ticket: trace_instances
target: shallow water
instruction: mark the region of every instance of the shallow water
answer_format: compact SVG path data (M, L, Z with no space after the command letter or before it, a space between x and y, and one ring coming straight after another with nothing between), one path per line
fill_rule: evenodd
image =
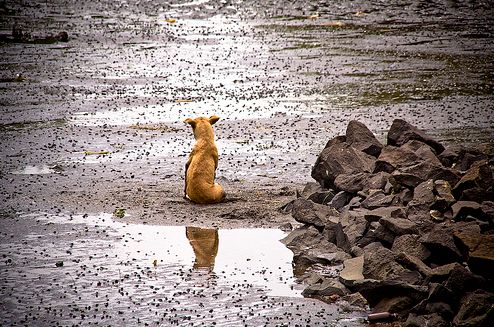
M0 282L1 324L67 325L80 323L122 325L150 324L171 325L202 325L210 323L235 326L239 324L258 325L274 323L283 324L302 322L307 318L302 313L319 314L309 319L331 325L341 321L356 326L362 322L358 314L340 313L332 306L301 298L301 285L296 284L291 265L292 253L278 241L286 234L277 229L208 229L193 227L132 225L115 222L110 214L72 216L39 214L26 214L15 218L2 216Z

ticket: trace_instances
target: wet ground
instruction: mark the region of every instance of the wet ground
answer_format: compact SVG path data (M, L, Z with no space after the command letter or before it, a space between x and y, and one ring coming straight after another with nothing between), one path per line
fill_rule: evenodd
M67 266L76 256L57 254L74 238L84 240L79 250L87 268L112 270L105 278L115 278L115 269L127 270L132 282L119 277L100 291L111 298L120 294L121 282L133 290L136 274L159 271L178 286L177 292L186 292L186 275L192 274L192 284L205 277L194 271L190 256L176 264L182 268L154 266L150 257L135 255L140 264L124 265L127 259L120 251L108 263L103 258L125 241L117 236L126 225L133 233L147 225L177 226L184 242L185 226L219 228L220 245L226 229L265 228L274 229L293 220L277 210L310 180L310 167L327 140L344 132L349 119L362 120L382 141L393 119L402 117L442 141L453 144L477 144L494 140L493 80L494 8L487 3L472 1L411 1L403 6L371 1L190 1L6 1L0 4L0 34L10 35L14 23L34 40L66 30L70 41L46 44L26 43L4 43L0 45L0 200L3 265L1 293L4 325L15 316L18 323L31 312L49 323L71 324L82 320L70 316L72 307L59 306L64 295L86 308L88 321L97 322L94 280L82 274L80 266ZM187 117L216 114L222 118L215 126L220 157L218 180L227 190L230 202L211 206L196 206L182 199L184 164L193 144L191 129L182 122ZM248 303L269 303L262 315L274 317L284 311L295 317L297 310L285 308L291 302L332 313L336 308L295 297L272 297L268 286L261 283L262 295ZM102 322L115 318L115 311L122 311L122 318L153 322L126 296L121 307L112 303L112 318L103 317ZM65 224L71 215L116 220L105 227L93 227L94 221ZM37 305L19 290L32 285L45 289ZM86 303L73 292L75 273L89 293ZM144 286L163 288L164 279L149 278ZM199 305L196 297L183 295L182 305ZM148 304L161 298L147 293L138 296ZM220 287L233 288L238 284L227 272L228 280ZM96 253L101 260L93 267L87 253ZM173 317L153 307L164 323ZM123 218L109 217L117 209L125 209ZM238 287L237 291L256 295L250 287ZM37 281L24 283L17 277L24 275ZM52 273L66 282L53 285ZM173 227L154 227L165 235ZM232 292L222 299L233 305ZM210 298L216 291L206 288L203 292ZM11 311L20 296L19 312ZM253 325L265 324L265 320L252 320ZM213 306L213 320L221 321ZM262 282L263 277L256 271L254 279ZM48 294L63 285L62 293ZM56 260L65 262L63 267L55 267ZM197 322L208 315L202 310ZM47 313L50 306L59 310ZM289 273L281 279L294 278ZM170 303L166 309L178 308Z
M207 229L115 223L111 215L103 214L96 216L56 216L45 214L29 214L18 218L2 217L3 223L14 218L17 224L6 224L0 235L2 241L0 248L3 255L0 271L1 311L0 325L54 326L59 325L107 325L116 326L159 325L163 326L176 325L217 325L221 326L318 324L323 325L343 323L353 327L363 323L362 314L343 312L337 307L301 298L300 286L296 284L291 265L292 253L278 241L285 233L276 229Z

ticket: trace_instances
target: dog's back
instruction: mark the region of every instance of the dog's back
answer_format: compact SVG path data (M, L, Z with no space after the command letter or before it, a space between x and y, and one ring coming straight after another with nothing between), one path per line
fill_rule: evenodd
M221 202L225 197L225 193L222 187L218 184L214 182L215 178L215 173L218 163L218 153L216 145L214 141L214 132L212 126L220 117L213 116L209 118L203 117L199 117L195 119L187 119L184 121L192 126L196 142L191 154L186 165L185 182L185 192L191 201L204 204Z

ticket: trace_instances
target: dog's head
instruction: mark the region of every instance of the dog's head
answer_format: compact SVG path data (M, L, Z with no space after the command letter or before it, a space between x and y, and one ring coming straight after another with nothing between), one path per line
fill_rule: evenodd
M198 117L194 119L188 118L183 121L188 124L192 127L195 138L197 139L204 136L210 136L208 135L214 136L212 126L214 124L220 119L218 116L212 116L208 118L206 117Z

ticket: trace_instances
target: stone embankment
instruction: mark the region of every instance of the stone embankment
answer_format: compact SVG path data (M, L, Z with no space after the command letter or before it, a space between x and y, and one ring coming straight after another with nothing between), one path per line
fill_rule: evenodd
M283 241L294 253L295 272L304 278L308 285L303 295L330 301L340 297L353 304L368 305L373 313L388 312L389 318L403 321L405 326L446 326L451 323L456 326L494 326L494 297L493 288L494 266L494 158L492 145L483 148L447 147L405 121L396 118L387 135L387 145L382 145L364 124L353 120L349 123L345 135L331 139L319 156L312 170L312 176L318 183L308 183L300 196L285 207L302 226L291 232Z

